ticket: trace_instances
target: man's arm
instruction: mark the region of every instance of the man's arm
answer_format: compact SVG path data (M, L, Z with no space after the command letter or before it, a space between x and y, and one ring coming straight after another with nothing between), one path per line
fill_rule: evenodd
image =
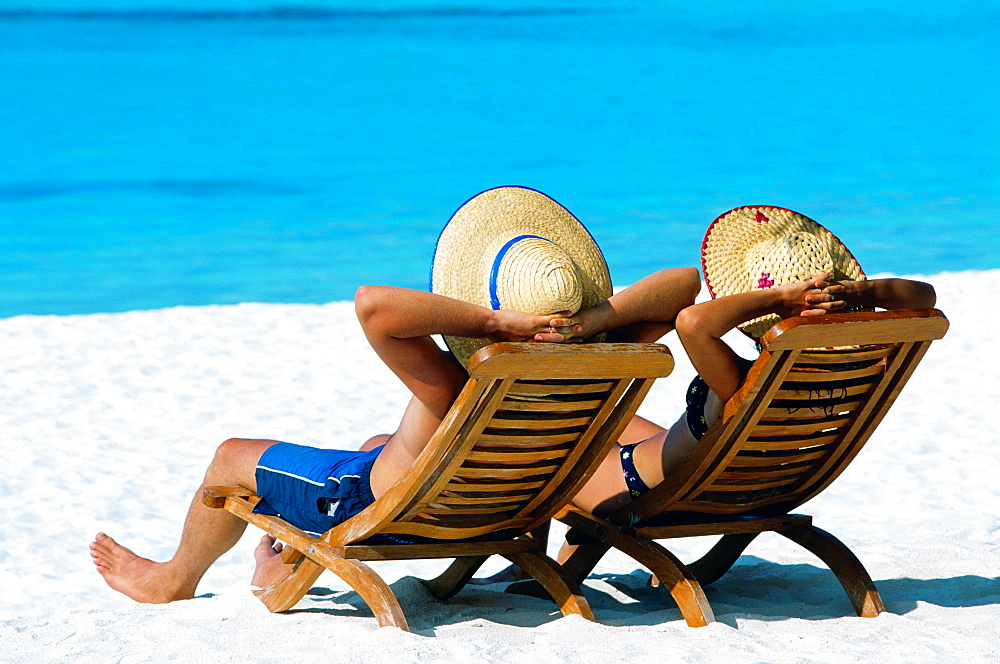
M602 332L609 332L608 341L654 342L674 329L676 317L680 311L694 302L700 290L700 279L696 267L666 269L653 273L610 297L607 301L578 313L571 320L580 326L579 335L585 339Z
M441 334L489 338L499 341L564 341L564 335L550 331L550 326L558 327L567 321L556 316L534 316L514 311L492 311L483 307L432 293L403 288L382 286L362 286L355 294L356 312L368 342L383 361L430 411L439 418L443 417L466 381L466 375L455 361L439 348L430 335Z

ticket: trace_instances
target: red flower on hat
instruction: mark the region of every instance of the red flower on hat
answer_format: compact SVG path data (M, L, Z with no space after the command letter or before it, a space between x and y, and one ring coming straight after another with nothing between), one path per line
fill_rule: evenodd
M755 220L757 223L769 222L769 218L761 212L757 210Z
M774 285L774 281L770 277L770 273L762 273L760 278L758 281L758 288L763 289L769 288Z

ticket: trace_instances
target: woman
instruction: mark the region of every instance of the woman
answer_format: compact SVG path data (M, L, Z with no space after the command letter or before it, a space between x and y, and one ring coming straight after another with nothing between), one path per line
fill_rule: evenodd
M723 407L739 388L753 362L740 357L722 338L731 330L740 329L756 340L778 320L796 316L814 316L859 309L918 309L934 307L936 298L932 285L899 278L867 280L860 266L844 245L819 224L793 211L764 206L735 208L715 220L707 232L702 254L708 285L714 299L690 305L678 312L672 323L697 374L687 392L687 406L675 423L666 429L638 417L627 429L618 444L573 501L575 506L604 517L658 484L678 466L706 431L721 418ZM655 341L667 328L648 328L648 334L624 325L618 314L615 298L563 320L566 340L590 337L620 326L623 340ZM638 282L629 296L630 307L645 301L655 301L655 287L670 288L674 284ZM525 576L512 566L491 577L474 581L481 584L519 580ZM572 554L573 547L564 543L557 560L563 562Z

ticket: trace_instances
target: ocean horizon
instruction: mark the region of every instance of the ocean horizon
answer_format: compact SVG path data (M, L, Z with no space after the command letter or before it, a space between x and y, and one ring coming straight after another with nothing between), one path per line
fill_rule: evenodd
M1000 10L973 2L917 2L901 10L858 1L791 6L780 2L720 2L704 8L678 2L418 2L235 2L66 1L9 3L0 16L0 234L0 316L91 313L244 302L317 303L348 300L363 282L425 288L435 239L454 210L480 190L510 184L533 187L560 201L587 226L605 253L616 285L628 284L656 268L698 264L702 236L714 217L738 205L763 204L791 208L824 224L846 243L869 273L923 274L1000 268L1000 235L992 218L1000 198L1000 174L992 152L1000 140L993 58L999 44Z

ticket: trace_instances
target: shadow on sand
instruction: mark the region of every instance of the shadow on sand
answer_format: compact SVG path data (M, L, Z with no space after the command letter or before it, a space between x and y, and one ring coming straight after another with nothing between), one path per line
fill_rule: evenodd
M845 593L830 570L810 564L778 564L745 554L727 575L704 589L719 622L735 627L741 619L782 620L793 618L820 620L855 616ZM504 593L505 585L467 586L448 602L434 599L415 577L405 577L392 584L413 633L432 636L438 628L478 619L517 627L538 627L561 617L552 600ZM647 626L683 619L667 590L648 585L649 573L641 568L626 574L596 574L587 579L583 589L599 623L615 626ZM930 579L901 578L875 580L889 613L906 614L923 604L955 608L1000 604L1000 578L965 575L948 578ZM354 591L315 587L291 613L307 612L375 619L371 611Z

